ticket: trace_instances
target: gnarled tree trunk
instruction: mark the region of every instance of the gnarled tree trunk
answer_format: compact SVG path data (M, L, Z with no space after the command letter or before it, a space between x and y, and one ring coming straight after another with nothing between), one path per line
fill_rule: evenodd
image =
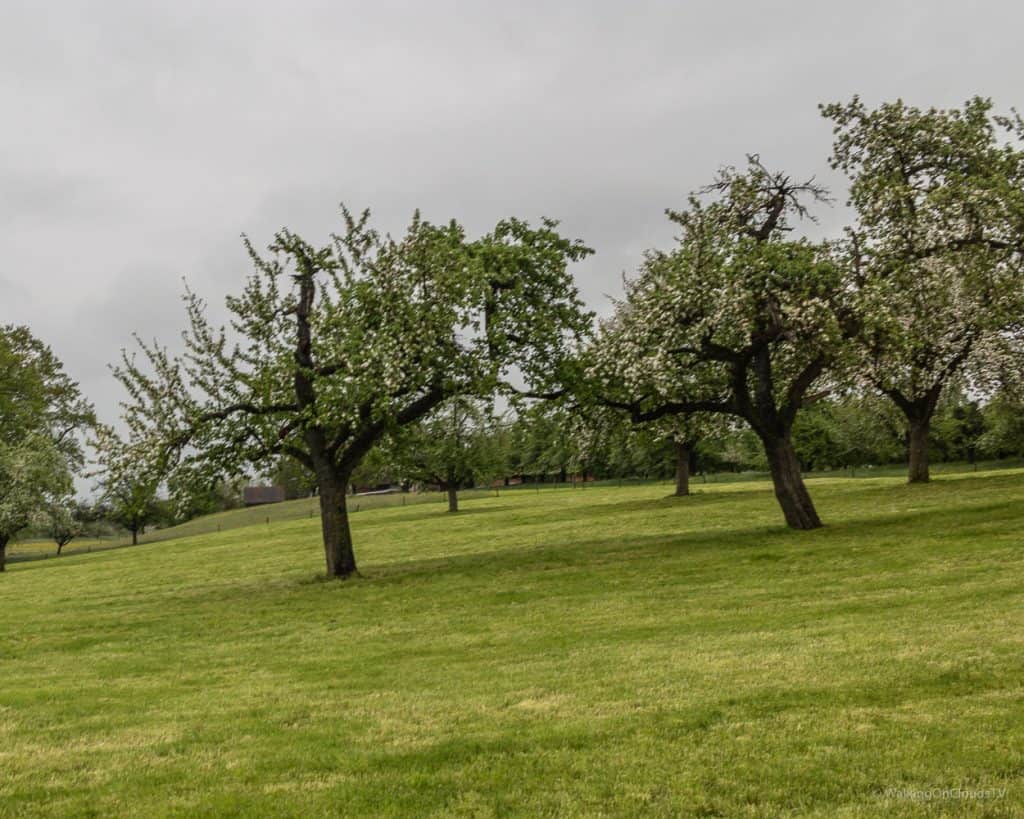
M322 528L327 575L331 577L348 578L357 572L347 508L346 490L349 482L347 476L337 476L326 474L326 470L322 470L318 478Z
M691 447L688 443L676 441L674 445L676 457L675 484L675 495L680 497L689 495Z
M930 481L929 460L930 417L908 417L908 483L923 483Z
M803 480L797 455L788 436L761 439L765 448L776 497L782 509L787 523L791 528L805 530L820 528L822 524Z

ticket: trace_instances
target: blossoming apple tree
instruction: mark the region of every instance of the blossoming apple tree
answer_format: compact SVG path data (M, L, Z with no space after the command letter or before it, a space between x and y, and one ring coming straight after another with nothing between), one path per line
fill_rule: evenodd
M786 174L770 171L753 155L745 170L723 169L714 184L691 197L687 210L667 214L682 230L673 251L649 251L637 278L627 282L625 299L617 305L613 317L603 322L589 357L590 388L607 404L627 411L636 422L649 422L673 416L707 413L743 419L756 434L765 449L776 496L789 526L806 530L822 525L802 478L790 435L798 411L814 395L828 369L840 358L849 329L842 270L833 260L827 246L791 237L795 220L808 215L808 204L825 199L825 191L812 181L795 182Z
M400 239L385 236L370 227L368 212L356 216L343 208L343 230L324 246L315 246L288 230L279 231L265 256L246 240L254 269L240 293L227 299L231 320L229 329L213 326L203 301L191 292L185 297L189 322L183 355L173 355L160 345L140 342L142 356L127 354L116 371L129 392L126 420L134 441L148 441L153 465L182 486L239 474L287 454L317 476L327 575L347 578L357 570L344 495L352 472L386 432L416 422L454 395L487 395L514 378L525 390L555 391L568 338L584 333L590 325L567 267L590 252L580 243L562 237L549 219L534 227L518 219L501 220L490 234L471 242L458 224L432 225L416 216Z
M961 109L919 109L898 101L870 109L856 96L848 103L822 106L822 114L836 123L832 165L851 177L850 201L857 218L846 243L859 328L856 338L862 380L891 399L906 418L910 483L928 481L929 428L943 392L954 381L982 386L1006 370L1018 345L1024 291L1024 124L1019 117L993 117L991 101L974 97Z

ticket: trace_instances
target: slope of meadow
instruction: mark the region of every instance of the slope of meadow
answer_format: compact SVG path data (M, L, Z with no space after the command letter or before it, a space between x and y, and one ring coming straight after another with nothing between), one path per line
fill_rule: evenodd
M666 485L511 493L476 500L453 517L438 504L365 510L352 518L364 577L347 583L322 582L318 522L307 517L62 559L14 564L0 582L6 627L0 635L0 815L411 815L1012 816L1024 814L1024 471L945 476L928 486L904 486L898 478L810 482L828 527L808 534L786 531L765 483L710 484L688 499L668 498ZM912 790L965 789L916 799ZM988 799L955 799L980 788Z

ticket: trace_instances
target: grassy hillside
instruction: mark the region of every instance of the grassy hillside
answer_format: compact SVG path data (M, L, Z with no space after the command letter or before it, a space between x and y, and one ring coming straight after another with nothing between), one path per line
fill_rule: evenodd
M139 538L140 543L151 543L211 533L260 524L269 527L295 520L316 518L319 514L319 500L314 497L273 504L232 510L200 517L176 526L149 530ZM357 495L347 498L351 514L385 508L426 504L436 504L446 508L447 498L443 491L401 494ZM568 483L519 484L498 489L460 490L460 503L498 496L510 492L556 492L581 489ZM833 479L858 479L885 477L904 478L906 465L893 465L808 473L812 478ZM939 476L1022 468L1020 458L971 464L954 462L932 464L932 474ZM30 539L14 542L8 546L8 559L15 561L56 557L56 544L49 540ZM128 546L131 541L130 534L124 531L121 535L99 539L78 538L64 549L64 554L89 553ZM768 473L744 472L740 473L721 473L694 476L694 484L699 487L707 484L768 482ZM644 479L625 479L588 484L587 488L594 486L633 486L654 483Z
M267 527L298 520L307 520L319 517L319 498L311 497L271 504L237 509L199 517L176 526L149 530L139 538L140 543L154 543L168 540L226 531L237 528L261 525ZM425 504L447 505L446 494L438 492L356 495L347 498L351 514L377 509ZM16 541L8 547L8 557L13 561L55 556L56 545L50 540L31 539L23 541ZM78 538L65 548L63 554L89 553L128 546L131 540L130 534L125 532L118 536L99 539ZM465 490L460 493L460 500L468 501L496 495L493 490Z
M386 815L1011 816L1024 814L1024 549L1024 472L944 475L930 486L906 486L897 478L811 482L827 528L809 533L788 532L764 483L711 483L690 499L665 498L665 486L507 493L477 500L452 517L438 504L367 510L353 519L364 579L322 583L317 521L306 517L107 552L13 565L0 580L0 602L8 624L0 636L0 815ZM885 791L935 788L1007 789L987 800L911 799Z

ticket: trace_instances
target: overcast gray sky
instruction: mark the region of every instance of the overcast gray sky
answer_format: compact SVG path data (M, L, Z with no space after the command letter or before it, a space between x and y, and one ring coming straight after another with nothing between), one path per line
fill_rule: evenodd
M248 269L238 236L244 230L261 244L282 224L321 239L334 226L339 201L373 208L383 227L398 231L417 206L433 221L457 218L478 233L504 215L553 216L599 252L576 272L586 299L600 312L646 246L667 246L673 233L662 214L726 163L742 163L745 152L759 152L767 164L837 182L826 169L830 132L815 106L859 93L870 103L901 96L914 104L948 106L980 92L1004 107L1024 104L1023 5L1010 2L590 2L288 2L3 2L0 18L0 223L0 322L26 323L54 348L109 422L115 415L119 389L106 369L135 331L173 342L182 326L181 279L215 303L237 286ZM843 213L823 214L822 230L837 229Z

